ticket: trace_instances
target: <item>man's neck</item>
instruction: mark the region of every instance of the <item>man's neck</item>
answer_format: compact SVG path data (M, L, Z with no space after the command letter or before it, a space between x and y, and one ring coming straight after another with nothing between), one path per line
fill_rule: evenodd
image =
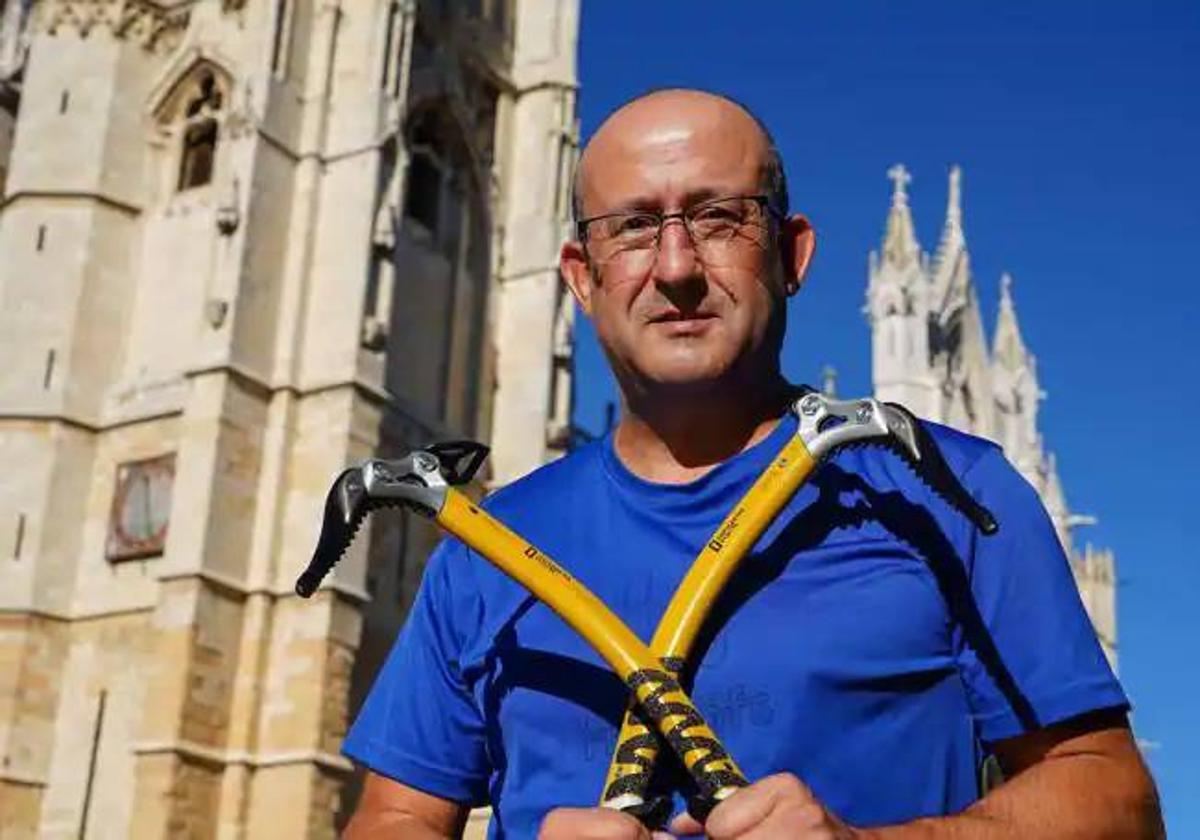
M673 395L667 399L644 399L627 400L622 418L614 433L614 449L621 462L634 474L646 480L661 483L684 483L697 479L719 464L765 438L774 428L796 390L781 379L772 384L747 391L690 395Z

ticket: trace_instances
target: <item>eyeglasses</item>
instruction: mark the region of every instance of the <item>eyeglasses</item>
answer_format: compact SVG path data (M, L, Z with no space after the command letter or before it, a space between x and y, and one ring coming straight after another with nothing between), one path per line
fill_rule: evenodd
M580 220L577 224L578 234L593 261L603 264L618 262L628 268L649 267L657 252L667 220L681 219L699 259L707 265L729 264L767 245L770 217L781 221L784 215L771 205L767 195L716 198L700 202L682 211L667 214L651 211L635 211L605 214Z

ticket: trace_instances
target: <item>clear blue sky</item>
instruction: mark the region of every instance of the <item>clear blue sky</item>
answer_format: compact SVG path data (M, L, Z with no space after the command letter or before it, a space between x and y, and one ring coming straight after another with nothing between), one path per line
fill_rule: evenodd
M686 84L729 93L752 107L771 127L787 164L794 207L809 214L820 234L818 257L805 288L791 306L784 368L794 380L816 382L823 363L837 366L841 394L864 394L870 391L869 331L862 315L868 250L878 247L891 190L885 169L902 160L915 176L910 189L921 245L934 249L944 213L947 170L953 162L963 165L966 232L987 326L994 324L1000 272L1010 271L1024 338L1040 361L1043 433L1056 454L1071 507L1101 519L1076 537L1115 549L1121 583L1118 593L1121 676L1135 704L1135 726L1161 788L1171 835L1200 838L1200 553L1185 533L1200 494L1200 339L1200 3L1042 2L810 3L584 0L580 40L581 120L585 139L612 108L649 87ZM577 423L595 430L613 390L589 327L580 324L577 352Z

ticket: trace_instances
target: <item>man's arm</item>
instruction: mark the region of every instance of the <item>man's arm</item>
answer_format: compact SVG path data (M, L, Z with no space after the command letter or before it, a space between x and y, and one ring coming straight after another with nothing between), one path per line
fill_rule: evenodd
M1069 837L1159 838L1165 836L1157 793L1122 713L1100 712L995 744L994 749L1008 780L957 817L923 820L899 828L879 831L877 836L888 840L908 838Z
M738 793L714 809L704 829L713 840L732 840L739 837L844 840L987 840L991 838L1162 838L1165 834L1156 792L1122 713L1099 712L993 745L1009 780L959 815L918 820L904 825L871 829L855 829L831 814L799 780L788 774L773 775ZM673 822L672 830L692 834L701 828L686 815Z
M461 836L469 811L466 805L428 794L368 770L362 795L354 814L343 835L343 840L365 840L369 838L381 840L456 840Z

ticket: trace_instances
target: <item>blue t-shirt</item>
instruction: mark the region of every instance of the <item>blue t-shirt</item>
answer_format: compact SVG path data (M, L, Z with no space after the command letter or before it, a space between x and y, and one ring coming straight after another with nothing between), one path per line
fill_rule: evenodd
M879 446L842 450L821 466L768 530L729 585L695 651L692 697L749 779L792 771L832 810L853 825L874 826L960 811L977 798L981 743L1000 740L1095 709L1127 706L1084 611L1055 531L1034 490L991 443L933 424L927 426L953 470L1001 524L998 534L985 538L914 476L906 464ZM457 540L449 539L431 555L415 604L342 749L382 775L446 799L494 805L491 837L533 837L550 808L597 803L628 692L595 652L550 610ZM606 602L641 638L648 639L699 548L797 427L789 415L767 438L687 485L660 485L641 480L622 465L606 437L494 493L485 507L555 559Z

